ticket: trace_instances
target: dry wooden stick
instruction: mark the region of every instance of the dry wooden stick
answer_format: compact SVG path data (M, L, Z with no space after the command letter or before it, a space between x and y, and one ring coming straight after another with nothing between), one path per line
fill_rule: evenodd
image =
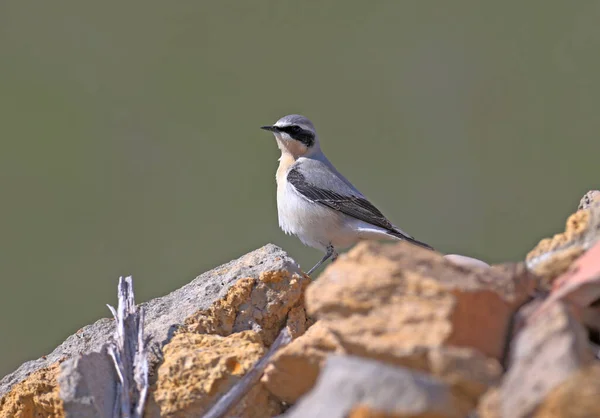
M144 309L136 310L132 277L119 277L118 294L118 310L107 304L116 321L116 326L114 338L108 345L108 353L112 358L119 379L113 413L114 418L142 418L148 390L148 360L143 328L144 320Z

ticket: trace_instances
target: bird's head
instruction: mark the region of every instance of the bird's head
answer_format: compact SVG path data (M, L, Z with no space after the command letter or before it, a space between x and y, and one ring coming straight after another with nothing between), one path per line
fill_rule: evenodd
M310 120L303 116L294 114L285 116L278 120L274 125L262 126L261 129L273 132L279 147L283 153L290 153L295 159L304 156L308 156L320 150L318 138L314 126Z

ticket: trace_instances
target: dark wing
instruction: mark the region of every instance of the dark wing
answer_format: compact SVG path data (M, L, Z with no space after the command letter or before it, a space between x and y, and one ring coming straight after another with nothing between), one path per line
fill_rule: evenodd
M293 185L298 192L313 202L318 203L357 219L382 228L388 230L394 230L394 227L376 207L363 197L352 195L344 195L333 191L318 187L306 181L305 176L296 168L292 168L287 175L288 182Z
M419 246L433 250L433 248L426 244L415 239L401 231L388 221L384 215L364 197L351 194L343 194L319 187L307 181L305 175L301 173L297 167L293 167L289 172L287 176L288 182L302 195L312 201L323 205L354 218L384 229L388 231L390 235L409 241Z

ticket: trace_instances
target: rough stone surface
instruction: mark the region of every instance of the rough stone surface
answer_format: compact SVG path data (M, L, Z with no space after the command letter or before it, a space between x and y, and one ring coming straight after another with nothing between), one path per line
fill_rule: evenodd
M56 418L64 416L62 405L62 401L60 398L57 383L57 378L60 367L60 363L56 363L42 369L33 372L27 380L17 383L13 391L0 399L0 417L13 418L46 417Z
M276 353L271 363L267 366L262 380L269 391L282 401L289 403L293 403L312 388L316 381L321 368L324 364L328 354L332 353L341 354L347 353L323 322L317 322L304 334Z
M483 268L459 266L447 261L439 254L404 243L385 245L372 242L366 242L358 245L326 270L319 279L307 288L306 305L308 314L326 322L329 328L340 340L343 346L352 346L355 353L372 357L385 356L390 361L399 360L420 347L434 347L444 345L475 348L484 354L498 359L502 357L511 315L529 296L536 283L522 265L512 265L501 268Z
M115 382L117 377L112 360L104 350L100 352L94 352L74 357L62 363L58 382L65 415L68 418L92 418L96 417L109 418L113 417L114 404L116 392Z
M568 268L566 272L554 280L552 287L552 292L535 314L542 314L546 308L557 300L567 301L580 308L587 308L600 299L600 242L598 242Z
M434 253L400 243L394 246L366 242L341 258L307 289L307 304L311 315L321 319L305 334L277 353L262 379L266 387L281 400L292 403L312 388L329 353L358 355L430 373L442 379L474 402L501 374L499 359L504 349L511 313L528 298L535 282L522 265L507 265L485 268L458 266Z
M587 204L581 204L582 209L577 211L568 218L564 232L542 240L538 244L526 257L527 267L543 279L542 284L549 290L554 279L567 270L573 261L600 240L600 199L595 198Z
M344 418L350 415L356 417L364 416L409 417L464 417L469 409L469 404L454 394L449 386L438 380L424 374L397 367L390 366L383 363L351 356L335 356L329 357L314 389L302 399L283 416L287 418Z
M348 418L403 418L407 416L405 414L389 413L371 408L365 405L360 405L353 408L348 415Z
M574 374L563 383L550 392L540 407L536 410L535 417L540 418L581 418L600 417L600 364L597 363L589 367Z
M303 288L311 280L300 269L298 265L279 248L270 244L199 276L188 284L166 296L142 304L145 311L145 333L148 339L151 353L151 368L159 362L162 348L189 317L194 316L186 324L191 327L196 326L203 320L217 332L226 334L229 320L233 319L230 331L254 330L268 345L286 321L288 311L293 310L292 318L287 318L288 326L295 327L298 335L308 324L301 305ZM21 390L27 390L39 380L37 371L47 378L54 391L58 392L56 386L57 376L44 372L59 362L65 362L65 373L77 372L64 378L67 406L77 412L73 416L101 416L109 407L105 402L110 388L99 387L91 379L96 364L105 364L96 357L79 359L80 355L102 352L103 346L114 333L114 320L102 319L91 325L86 326L70 337L49 355L26 363L0 381L0 404L8 406L8 399L28 398L30 392L20 393ZM250 299L239 301L228 291L235 285L233 292L248 291ZM232 300L231 305L222 301L228 297ZM68 359L76 359L74 364ZM33 404L39 401L34 399Z
M296 334L303 328L302 321L303 307L299 305L305 289L310 280L307 275L291 274L287 269L265 271L256 278L251 277L243 278L230 288L227 294L224 298L217 301L208 309L201 309L186 319L185 328L190 332L214 334L226 336L234 332L251 329L257 331L266 345L271 345L285 322L289 312L294 308L292 321L297 325Z
M502 416L518 418L530 416L551 391L566 381L573 375L592 362L593 358L585 329L571 314L567 306L560 302L556 302L546 310L544 315L527 324L512 342L511 350L511 363L499 389L499 404Z
M578 208L578 210L585 209L586 209L593 203L597 201L600 201L600 190L590 190L584 195L580 201Z
M479 403L477 407L477 413L476 418L503 418L501 414L500 393L498 389L494 387L487 391L480 399Z
M238 381L266 351L259 334L253 331L244 331L225 337L185 332L177 334L164 348L164 361L158 371L158 379L152 391L152 395L160 410L160 416L179 417L201 416L215 401ZM281 412L281 405L269 396L268 392L259 384L251 390L228 416L235 417L266 417L273 416Z
M355 354L352 346L344 347L337 338L327 327L327 323L319 321L303 335L276 354L272 362L267 368L263 377L263 382L269 391L279 399L288 403L293 403L313 388L329 354ZM435 347L430 349L416 349L412 352L408 352L405 358L394 363L402 366L427 372L451 385L454 390L473 402L492 385L498 382L502 372L501 366L497 360L486 357L474 349L453 347ZM381 356L382 360L387 360L385 356Z

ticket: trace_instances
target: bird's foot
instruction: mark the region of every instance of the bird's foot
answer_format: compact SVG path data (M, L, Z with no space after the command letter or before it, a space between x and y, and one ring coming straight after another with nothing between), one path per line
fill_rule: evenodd
M332 263L338 257L338 253L337 253L334 248L330 243L327 247L325 256L312 268L307 273L309 276L319 267L326 261L331 258L332 258Z

